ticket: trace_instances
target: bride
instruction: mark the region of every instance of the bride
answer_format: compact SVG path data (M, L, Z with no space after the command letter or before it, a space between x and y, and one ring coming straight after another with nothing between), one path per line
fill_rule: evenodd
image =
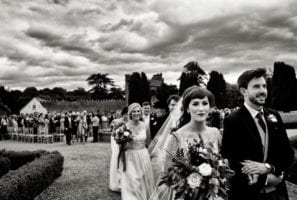
M221 136L219 131L217 128L213 128L206 126L206 120L211 108L214 104L214 98L211 92L204 88L196 86L193 86L185 90L182 97L182 110L181 115L179 120L178 129L170 134L167 140L164 144L164 151L170 153L165 154L165 158L163 164L161 172L164 171L166 172L171 165L171 158L170 154L173 155L175 154L177 149L180 148L187 150L188 148L188 144L195 140L199 141L201 136L205 144L209 144L213 148L215 152L219 152L221 141ZM171 200L175 199L175 193L173 189L168 187L165 185L161 185L154 191L149 200Z

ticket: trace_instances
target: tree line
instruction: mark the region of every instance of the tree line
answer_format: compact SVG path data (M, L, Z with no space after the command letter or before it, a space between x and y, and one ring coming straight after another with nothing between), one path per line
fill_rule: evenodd
M156 91L149 90L149 84L144 73L139 73L135 72L129 77L128 86L129 92L128 99L128 103L137 102L141 103L150 100L152 95L155 95L159 101L161 107L166 107L166 99L172 94L177 94L181 95L185 89L193 85L204 86L214 94L216 105L216 107L221 109L226 107L231 108L239 106L243 103L243 99L236 84L231 84L226 82L222 73L215 71L211 71L208 75L199 65L197 61L191 61L185 65L182 73L179 79L180 81L179 90L175 87L170 86L166 84L162 84ZM267 72L267 85L268 95L266 103L268 107L287 112L293 110L297 110L297 81L294 67L282 62L275 62L273 67L274 67L273 73Z
M186 88L193 85L206 86L214 95L217 108L233 107L240 106L243 101L236 84L231 84L226 82L222 73L216 71L212 71L208 74L202 69L196 61L191 61L186 64L179 78L180 82L179 91L175 85L169 85L163 82L159 87L152 89L150 86L150 82L144 72L134 72L127 76L126 91L123 90L115 85L114 80L109 77L109 74L103 74L99 73L90 75L86 80L91 87L88 91L83 88L78 88L72 91L68 91L61 87L56 87L52 89L46 88L38 90L34 87L27 87L24 91L16 90L7 90L4 86L0 86L0 103L8 106L12 113L17 113L28 101L34 97L39 97L46 100L71 101L85 100L120 99L126 99L128 104L133 102L137 102L141 103L145 101L151 101L153 95L157 100L155 107L166 108L167 104L166 100L170 95L175 94L181 95ZM268 74L267 81L268 95L267 106L279 110L284 111L297 110L297 81L294 67L282 62L275 62L273 73Z
M86 80L91 87L91 89L87 90L81 87L76 89L72 91L68 91L64 88L60 87L48 88L41 89L39 90L35 87L27 87L24 91L16 90L9 90L4 87L0 85L0 103L9 107L12 113L18 113L20 109L24 106L34 97L38 97L47 100L67 101L90 100L118 99L123 100L125 99L124 91L119 87L115 85L113 80L109 76L109 74L101 74L99 73L90 75Z

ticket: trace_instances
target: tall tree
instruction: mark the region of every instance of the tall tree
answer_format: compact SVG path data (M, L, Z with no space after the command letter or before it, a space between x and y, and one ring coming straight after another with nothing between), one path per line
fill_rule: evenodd
M99 73L97 74L93 74L86 79L86 80L90 86L94 86L93 87L90 91L93 95L93 97L100 99L104 99L107 98L108 92L108 87L110 87L114 86L114 82L111 78L107 77L110 75L107 73L103 74Z
M125 98L128 98L128 104L130 104L134 102L142 103L145 101L150 101L150 96L149 83L145 74L145 73L134 72L130 75L128 84L129 96Z
M215 102L217 107L220 108L224 108L226 105L225 106L226 88L226 82L222 74L216 71L211 71L210 73L210 77L209 81L207 85L207 89L211 91L213 94L215 98Z
M157 92L156 90L155 94L159 102L159 106L163 108L168 109L167 100L170 95L174 94L178 94L178 91L176 86L174 85L168 85L165 83L163 83L158 89L157 87Z
M238 107L236 106L241 106L243 103L243 97L240 93L237 84L232 84L226 83L226 97L225 101L226 107L231 108Z
M294 68L292 66L288 65L283 62L275 62L274 65L274 70L272 78L272 88L271 92L272 98L272 104L273 108L284 111L288 111L292 110L296 108L296 90L297 92L296 76Z
M180 80L179 94L182 95L185 89L194 85L202 86L206 86L206 81L207 75L203 69L199 66L198 62L192 61L191 61L184 66L184 69L181 75Z

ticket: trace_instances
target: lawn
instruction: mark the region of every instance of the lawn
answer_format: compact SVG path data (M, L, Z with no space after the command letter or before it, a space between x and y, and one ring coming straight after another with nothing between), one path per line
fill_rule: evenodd
M109 143L97 143L77 144L70 146L68 146L63 143L46 144L26 143L7 141L0 141L0 145L1 149L20 151L23 150L33 150L44 149L48 151L52 151L57 150L63 155L65 159L63 172L61 177L58 178L54 183L34 200L81 200L79 199L88 200L120 200L120 195L110 191L108 186L109 182L109 164L111 151ZM290 200L297 200L297 191L296 186L292 184L288 184Z
M5 142L0 142L0 147L5 149L18 151L23 150L31 150L44 149L48 151L58 150L65 158L64 165L64 169L61 177L57 179L54 183L34 200L81 200L79 199L88 200L120 200L120 194L116 193L110 191L108 186L109 182L109 166L110 154L111 152L109 143L97 143L77 144L70 146L65 145L64 143L44 144L12 142L7 141Z

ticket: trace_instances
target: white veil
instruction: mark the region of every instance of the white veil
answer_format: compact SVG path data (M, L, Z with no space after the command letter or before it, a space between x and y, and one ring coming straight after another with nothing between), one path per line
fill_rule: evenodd
M165 121L150 144L148 148L149 152L151 156L151 160L153 168L155 179L156 181L158 177L164 170L165 161L166 153L168 153L164 150L167 149L168 143L170 136L170 134L173 128L177 128L182 112L182 97L178 102L174 110L170 113Z

